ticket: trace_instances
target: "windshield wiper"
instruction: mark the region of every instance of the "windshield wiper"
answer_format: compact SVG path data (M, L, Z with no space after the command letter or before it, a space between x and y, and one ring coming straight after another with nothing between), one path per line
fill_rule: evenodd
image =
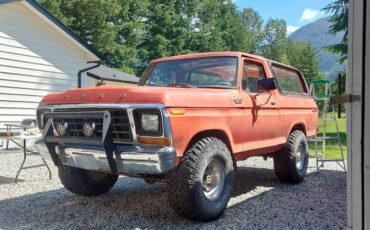
M172 84L167 84L166 87L172 87L187 88L197 88L197 87L184 83L176 83Z

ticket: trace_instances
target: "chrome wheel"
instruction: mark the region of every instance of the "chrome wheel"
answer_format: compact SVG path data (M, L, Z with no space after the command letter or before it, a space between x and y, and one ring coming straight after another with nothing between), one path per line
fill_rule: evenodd
M306 147L304 143L300 143L300 144L298 148L298 152L297 150L295 158L296 163L296 167L300 172L304 167L305 162L306 158Z
M209 163L203 175L202 185L203 189L203 192L205 196L208 200L213 201L217 200L220 196L224 188L225 178L225 165L223 160L219 158L214 158Z

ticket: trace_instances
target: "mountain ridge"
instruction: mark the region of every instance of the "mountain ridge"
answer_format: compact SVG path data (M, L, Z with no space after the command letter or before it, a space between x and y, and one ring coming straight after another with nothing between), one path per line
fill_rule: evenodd
M306 41L311 43L318 53L319 61L319 67L322 72L326 73L329 78L332 78L337 75L338 71L341 71L345 69L345 64L338 65L337 60L339 59L339 55L333 54L326 50L325 49L327 46L339 43L343 39L344 31L333 35L328 32L330 26L329 17L325 17L319 19L300 28L288 36L295 41Z

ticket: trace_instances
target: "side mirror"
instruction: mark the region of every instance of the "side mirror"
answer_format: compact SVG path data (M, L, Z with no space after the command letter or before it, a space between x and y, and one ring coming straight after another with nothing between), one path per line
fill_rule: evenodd
M269 91L277 89L277 83L275 78L265 78L263 79L259 79L257 82L257 90L262 91Z

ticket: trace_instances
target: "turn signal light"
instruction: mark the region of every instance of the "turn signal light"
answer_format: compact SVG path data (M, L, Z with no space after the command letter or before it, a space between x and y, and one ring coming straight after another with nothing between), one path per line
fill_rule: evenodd
M185 109L171 109L169 110L171 115L184 115L186 111Z
M170 139L168 138L149 137L146 137L138 136L138 141L142 143L148 144L159 145L170 145Z

